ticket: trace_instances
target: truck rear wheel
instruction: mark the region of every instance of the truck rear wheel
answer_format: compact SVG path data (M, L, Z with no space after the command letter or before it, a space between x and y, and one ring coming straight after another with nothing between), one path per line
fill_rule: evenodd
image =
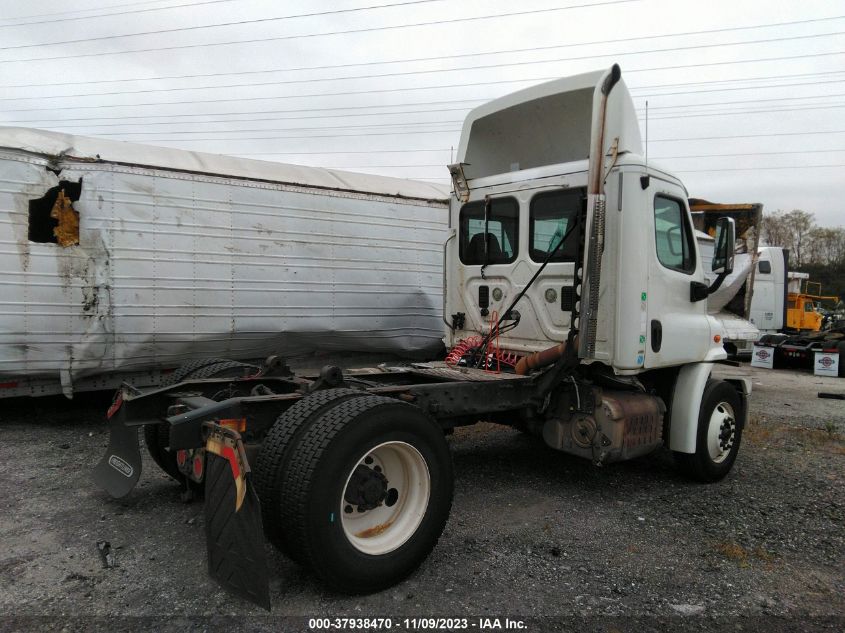
M257 367L244 363L222 359L206 359L191 362L175 370L161 385L175 384L184 380L223 377L240 377L250 368L258 369ZM186 480L178 468L176 454L168 450L169 442L169 429L167 424L144 425L144 438L149 454L157 465L172 478L180 483Z
M264 439L256 461L254 472L256 489L262 506L262 517L265 534L270 542L281 551L299 562L303 562L297 550L289 548L282 534L282 520L286 512L281 497L286 485L291 454L291 448L310 424L327 410L341 401L353 398L368 396L367 392L345 388L319 390L298 401L278 417Z
M725 477L732 468L739 449L742 432L742 402L735 388L725 381L711 379L706 384L702 398L698 423L695 453L691 454L675 452L675 458L684 473L695 479L704 482L715 482Z
M415 406L389 398L369 396L336 403L306 429L293 450L287 484L281 495L285 510L283 530L288 543L328 586L344 593L368 593L395 584L414 571L435 546L445 526L451 507L454 477L450 452L442 431L432 419Z

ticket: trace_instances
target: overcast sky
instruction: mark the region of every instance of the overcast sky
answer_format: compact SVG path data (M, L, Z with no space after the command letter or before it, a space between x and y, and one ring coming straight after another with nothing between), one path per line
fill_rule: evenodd
M0 123L269 160L448 182L447 168L466 111L484 101L546 80L619 64L641 114L649 102L649 156L680 175L692 196L719 202L762 202L768 212L798 208L813 212L821 225L842 226L845 216L845 2L806 0L673 0L524 0L518 3L499 0L339 0L335 1L203 0L0 1Z

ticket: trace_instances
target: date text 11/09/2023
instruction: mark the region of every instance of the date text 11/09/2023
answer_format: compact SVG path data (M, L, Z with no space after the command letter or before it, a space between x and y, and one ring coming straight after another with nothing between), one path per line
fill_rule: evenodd
M468 618L421 617L409 618L359 618L337 617L335 618L309 618L307 627L311 630L385 630L397 629L406 630L427 630L427 631L471 629L482 630L518 630L525 631L527 627L524 621L517 619L488 617Z

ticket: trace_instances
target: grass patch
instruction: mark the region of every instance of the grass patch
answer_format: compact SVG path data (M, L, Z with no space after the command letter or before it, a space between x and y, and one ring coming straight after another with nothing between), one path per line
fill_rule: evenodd
M758 561L764 564L765 569L771 569L777 560L776 555L758 546L752 550L747 549L734 541L723 541L715 544L714 549L727 559L736 563L739 567L744 568L751 566L751 563Z
M743 439L753 444L777 447L802 447L840 455L845 454L845 438L842 433L836 431L836 425L829 421L824 428L814 428L798 427L776 422L771 422L764 417L755 415L751 415L743 433Z
M724 556L730 560L740 563L746 563L749 556L748 551L736 542L721 542L716 544L715 549Z

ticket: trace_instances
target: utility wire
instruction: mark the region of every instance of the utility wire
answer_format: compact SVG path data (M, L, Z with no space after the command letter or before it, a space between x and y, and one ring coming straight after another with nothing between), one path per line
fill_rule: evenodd
M300 95L289 95L254 97L245 97L221 99L211 99L164 102L146 102L126 104L105 104L82 106L64 106L60 108L32 108L6 109L5 112L37 112L42 111L94 109L123 107L179 105L203 103L221 103L288 99L297 98L344 96L364 94L378 94L437 89L474 87L500 84L540 82L560 78L555 76L553 77L519 79L477 82L468 82L431 86L416 86L397 88L334 92L330 93L312 93ZM685 68L693 68L709 66L719 66L760 62L825 57L845 54L845 50L819 53L717 62L708 62L626 70L626 74Z
M780 112L785 112L829 109L845 107L845 104L829 104L825 105L813 106L783 108L759 110L736 110L721 112L711 112L703 113L670 115L658 117L649 117L649 121L656 120L667 120L713 116L743 115L752 114ZM644 117L638 117L642 121Z
M833 130L831 131L818 131L796 132L783 132L759 134L739 134L724 136L690 137L682 138L660 139L649 139L649 143L656 142L674 142L689 141L712 140L729 140L741 138L759 138L766 137L789 136L818 135L838 134L845 133L845 130Z
M258 114L283 114L307 112L335 112L345 110L365 110L369 112L349 116L373 116L385 114L399 114L403 112L378 112L374 110L390 107L412 107L432 105L448 105L460 103L478 103L486 100L485 98L403 103L380 105L346 106L323 108L306 108L275 110L170 114L155 114L102 117L80 117L57 119L21 119L13 123L65 123L75 121L90 121L144 119L138 123L97 124L96 127L106 127L144 125L180 125L186 121L163 121L150 122L151 118L174 118L220 116L248 116ZM339 113L338 115L320 115L313 117L277 117L238 119L220 119L201 122L203 123L249 121L320 118L322 116L326 118L347 116ZM842 83L844 79L750 87L747 89L772 89L797 86ZM729 81L752 81L760 79L779 79L778 75L759 78L742 78ZM727 80L717 80L712 82L701 82L686 84L675 84L679 86L721 83ZM845 71L832 71L828 73L810 73L806 76L837 74L845 73ZM642 90L663 87L650 85L631 89ZM653 95L634 95L638 98L664 95L657 93ZM89 125L65 125L62 127L92 127ZM698 94L699 91L687 91L679 94ZM787 75L783 77L790 77L795 75Z
M253 119L246 121L235 121L229 120L215 121L219 123L247 122L266 120L272 121L279 120L301 120L331 118L343 118L414 114L428 114L446 112L467 112L468 108L457 108L431 109L385 113L356 113L345 115L320 115L312 117L299 117L263 119ZM180 131L176 130L131 132L99 132L103 135L116 136L160 135L164 133L181 134L206 134L211 131L207 129ZM332 129L336 126L321 126L317 128L272 128L214 130L214 132L247 132L280 131L287 129ZM391 126L416 124L419 122L399 122L393 123L362 125L353 127ZM449 121L449 123L461 123L463 119ZM440 123L440 121L420 122L421 123ZM87 127L85 126L67 126L71 127ZM210 123L205 120L202 124ZM191 122L195 125L200 122ZM180 124L180 122L168 124ZM99 126L86 126L90 127L101 127Z
M347 81L393 77L415 76L431 74L443 74L449 72L466 72L480 70L527 66L574 61L604 57L623 57L657 53L730 46L750 45L827 37L845 34L845 30L829 33L803 35L726 43L716 43L667 48L650 49L641 51L618 52L551 59L488 64L447 69L434 69L358 75L349 75L341 77L311 77L304 79L294 79L247 83L220 84L187 87L153 88L149 89L55 95L16 97L2 97L0 101L63 99L82 97L99 97L106 96L180 92L185 91L270 86Z
M160 115L153 114L143 115L134 115L123 117L94 117L59 119L30 119L14 121L17 123L31 123L35 122L50 123L62 123L68 121L90 121L136 119L145 119L140 123L123 123L96 125L96 127L107 127L127 125L181 124L185 121L154 123L147 121L151 118L199 117L261 114L280 114L310 112L331 112L343 110L364 110L371 111L376 108L397 107L405 107L462 103L473 102L481 102L485 99L459 99L455 100L379 105L346 106L323 108L304 108L280 110L236 112L222 113L199 113ZM256 118L246 119L227 119L211 122L245 122L267 120L277 120L277 117L260 119ZM376 116L386 114L400 114L404 112L389 113L383 112L368 112L354 116ZM336 115L325 115L327 118L345 116L342 114ZM306 119L312 117L290 117L294 119L302 118ZM186 122L191 124L206 123L202 122ZM283 120L288 117L279 117Z
M146 139L144 143L159 142L168 142L172 143L200 141L245 141L262 140L295 139L336 138L344 138L378 136L386 136L415 135L439 133L457 133L461 131L460 127L455 129L445 130L389 131L391 132L364 132L349 134L340 134L336 132L328 134L279 136L244 138L227 138L197 139L174 139L170 138L154 139ZM93 138L106 138L98 135L92 135Z
M696 173L719 172L770 170L799 169L841 168L845 166L845 164L835 164L831 165L798 165L771 167L765 166L748 167L744 168L740 167L712 169L682 170L672 170L672 173Z
M763 99L756 98L743 100L728 101L707 103L681 104L660 106L650 106L649 110L661 110L681 108L692 108L712 106L719 106L739 104L789 101L801 99L815 99L839 97L845 96L845 93L833 93L835 94L801 96L791 97L782 97ZM643 108L637 108L638 110Z
M328 135L286 136L230 137L209 137L184 139L186 138L174 139L170 137L148 139L144 142L173 142L240 141L270 140L296 138L320 138ZM655 118L659 119L678 119L702 116L711 116L745 114L743 115L776 112L786 112L838 108L845 107L845 103L825 106L799 107L764 110L734 111L722 113L711 113L700 115L676 115ZM381 134L394 134L398 135L415 134L439 134L461 132L461 128L442 130L423 130L386 132ZM324 127L320 128L285 128L291 131L303 131L312 129L321 131L327 129L351 129L362 127L373 129L384 127L384 124L374 124L370 126L346 126L335 128ZM110 135L93 135L98 137L111 138L120 134L112 134ZM447 121L442 124L450 124L461 123L461 121ZM356 134L367 137L368 133ZM342 135L346 136L356 136L354 135Z
M195 142L218 141L239 141L272 140L298 138L314 138L331 137L332 133L327 135L315 135L295 136L283 135L248 137L219 137L185 138L174 139L172 136L160 138L146 139L145 142ZM714 116L744 114L743 115L777 112L787 112L838 108L845 107L845 103L836 105L813 107L800 107L764 110L733 111L729 112L658 117L658 119L679 119L702 116ZM442 130L411 130L405 131L397 130L381 133L379 135L438 134L461 132L461 128ZM342 130L361 128L374 129L386 127L382 124L375 124L371 126L350 126L311 128L285 128L285 130L300 131L333 129ZM120 134L100 135L94 133L93 137L108 138L120 138ZM369 136L368 132L360 134L345 134L337 136ZM445 121L442 125L462 123L460 121Z
M240 156L256 156L279 155L322 155L351 154L366 154L389 153L409 153L432 152L449 152L451 148L444 148L440 149L396 149L384 150L380 149L366 150L327 151L311 151L289 152L265 152L242 154L237 154Z
M129 54L144 52L155 52L247 44L352 34L449 24L547 13L576 9L638 2L640 0L603 0L605 1L560 7L546 8L480 16L448 19L397 25L390 25L317 33L297 34L221 42L210 42L137 49L105 51L79 54L9 60L0 60L0 63L14 63L34 61L47 61ZM70 40L56 44L79 43L93 41L92 40ZM103 40L121 36L107 36Z
M270 132L279 132L291 130L328 129L371 128L419 125L456 124L461 123L463 119L443 121L421 121L334 126L269 128L256 128L221 130L211 131L206 129L196 130L174 131L169 133L181 135L206 134L210 132L235 133ZM845 96L845 92L839 94L808 97L787 97L776 99L755 99L704 104L683 104L675 106L664 106L668 108L674 108L699 107L704 105L717 106L740 104L755 104L764 102L803 99L835 97ZM140 132L99 132L100 136L150 136L161 135L163 131L144 131ZM466 111L466 108L448 108L444 109L433 109L380 114L379 117L388 114L427 114L440 112L461 111ZM345 116L374 116L371 114L359 113ZM294 120L313 118L324 118L322 117L295 117ZM334 116L344 118L344 114Z
M342 165L313 165L327 169L352 169L395 168L399 169L416 168L443 168L447 165L443 163L427 164L364 164ZM833 150L808 150L792 152L769 152L734 154L718 154L694 156L657 156L653 158L656 160L669 160L689 158L732 157L752 156L809 153L838 152L844 152L845 149L837 149Z
M816 150L804 150L786 151L764 152L735 153L715 154L692 155L670 156L655 156L655 160L698 159L702 158L729 157L759 156L813 153L845 152L845 149L818 149Z
M118 15L122 16L132 14L152 12L180 8L232 2L237 0L209 0L201 2L188 3L145 9L129 10L90 16L70 17L62 18L51 20L43 20L0 25L1 28L82 20L113 16ZM133 2L121 4L98 7L86 10L24 16L17 18L7 18L7 20L13 20L55 16L130 6L138 6L160 3L165 0L154 0L154 2Z
M691 36L779 27L831 21L845 18L845 16L834 16L826 18L822 18L738 27L733 27L676 33L641 36L536 47L503 50L478 53L468 53L406 59L351 63L304 67L261 70L250 70L233 72L172 75L167 75L156 77L58 82L35 84L21 84L7 85L6 88L52 87L67 85L77 86L87 84L116 83L142 81L158 81L168 79L180 79L214 77L220 77L232 75L244 75L337 69L344 69L354 67L393 64L404 64L428 61L450 60L460 58L528 52L585 46Z
M98 41L119 39L129 37L164 34L187 31L191 31L230 26L282 21L284 20L350 13L377 9L440 2L444 0L406 0L406 1L389 4L350 8L266 18L260 18L208 25L201 25L158 30L128 34L121 34L55 42L19 45L15 45L0 47L0 50L8 50L43 47L47 46L85 43Z

